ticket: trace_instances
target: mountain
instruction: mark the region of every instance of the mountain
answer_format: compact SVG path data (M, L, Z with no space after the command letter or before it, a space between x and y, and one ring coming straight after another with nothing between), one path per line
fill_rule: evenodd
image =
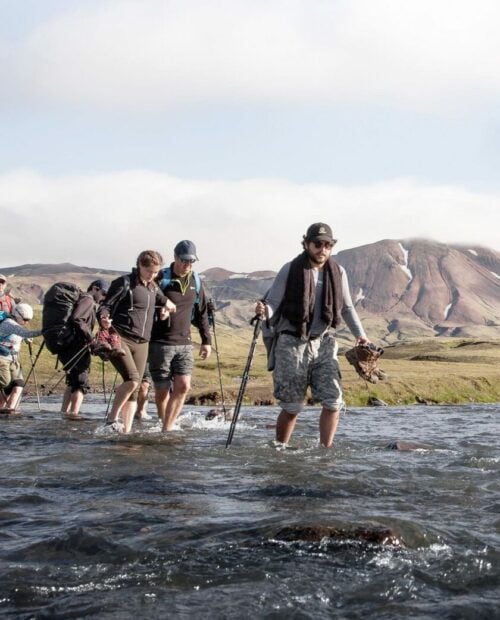
M372 244L340 252L336 258L346 269L349 279L352 296L359 314L363 317L376 317L382 321L381 328L389 334L407 335L413 331L426 335L476 336L487 333L491 336L500 336L500 253L485 248L450 245L418 239L402 241L385 240Z
M369 336L373 339L387 342L421 336L500 337L500 252L477 246L450 245L419 239L404 240L385 240L340 252L334 257L346 270L354 303ZM263 296L271 285L276 274L272 271L239 273L220 268L212 268L201 272L209 297L215 299L218 321L234 327L248 325L257 299ZM84 267L63 263L58 265L26 265L0 269L8 278L13 294L31 303L41 303L44 293L53 282L67 279L86 288L93 279L100 278L113 279L123 272ZM341 336L348 334L346 327L341 330Z

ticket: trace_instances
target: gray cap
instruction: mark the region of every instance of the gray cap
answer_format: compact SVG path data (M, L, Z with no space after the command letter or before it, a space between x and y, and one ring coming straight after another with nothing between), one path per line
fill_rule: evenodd
M174 254L182 260L190 261L194 261L198 260L196 253L196 248L195 244L191 241L187 240L183 240L176 245L174 249Z
M0 281L6 282L7 280L6 276L2 274L0 274Z

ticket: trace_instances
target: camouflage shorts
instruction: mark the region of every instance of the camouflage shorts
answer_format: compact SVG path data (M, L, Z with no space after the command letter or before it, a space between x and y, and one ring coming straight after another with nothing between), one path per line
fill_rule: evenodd
M324 337L309 341L304 341L292 335L286 334L280 334L276 346L275 356L276 360L273 374L274 384L274 395L280 402L280 406L290 413L298 413L302 409L308 386L310 386L313 400L332 410L339 409L343 401L341 385L341 376L337 356L338 347L334 335L328 333Z

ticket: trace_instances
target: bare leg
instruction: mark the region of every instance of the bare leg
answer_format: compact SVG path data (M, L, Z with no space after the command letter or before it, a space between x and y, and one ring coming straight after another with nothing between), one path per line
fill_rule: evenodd
M79 416L81 406L84 398L84 394L81 390L77 390L71 391L71 387L68 386L65 391L62 405L61 412L69 416L74 417Z
M164 421L165 419L167 406L170 396L170 389L161 388L157 390L155 387L155 401L157 408L157 412L159 420Z
M65 390L63 397L61 408L61 413L65 413L68 411L70 404L71 393L71 389L68 385Z
M323 447L327 448L331 447L336 432L340 417L339 410L334 410L323 408L321 412L319 423L320 442Z
M177 418L182 409L187 395L191 386L191 375L174 375L173 382L173 390L169 397L163 421L163 432L172 430L175 424Z
M276 429L276 441L281 442L279 443L287 444L294 430L297 418L297 414L291 414L284 410L282 410L279 415L277 420Z
M121 413L124 426L124 432L128 434L131 430L136 410L137 406L137 401L126 401L124 405L122 406Z
M8 408L15 409L17 408L20 402L21 396L23 391L23 387L19 386L15 386L7 398L5 406Z
M119 414L131 395L137 387L138 382L134 381L125 381L116 389L112 407L107 422L112 423L118 420ZM135 412L136 403L134 403L134 414ZM133 422L133 415L132 420Z
M140 385L137 400L137 408L136 417L140 420L146 415L147 411L148 396L150 385L148 381L143 380Z

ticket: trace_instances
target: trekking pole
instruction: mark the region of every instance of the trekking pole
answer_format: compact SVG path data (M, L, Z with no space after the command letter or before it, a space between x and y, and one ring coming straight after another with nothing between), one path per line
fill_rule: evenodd
M209 299L207 306L208 312L209 324L211 323L213 328L215 349L217 361L219 380L221 395L221 402L223 410L224 415L224 419L226 419L226 414L225 399L224 395L222 378L220 361L219 354L219 350L217 340L215 324L215 311L213 299Z
M27 341L29 353L29 355L32 366L34 380L36 391L38 406L39 411L41 411L40 397L37 378L35 369L35 365L33 359L32 342L28 339Z
M26 384L29 381L31 374L35 372L35 368L36 364L45 345L45 340L43 340L41 344L37 354L34 361L32 360L31 359L32 364L31 368L25 381ZM30 357L31 355L31 343L30 345Z
M67 363L63 365L61 369L56 371L56 373L63 369L64 373L63 374L56 383L47 393L48 396L50 396L58 386L64 378L66 373L70 372L77 364L83 356L88 348L90 344L86 344L82 349L77 352Z
M255 350L262 323L262 317L256 316L251 320L250 325L254 324L254 331L249 353L248 356L239 391L235 405L233 417L231 421L230 427L226 443L226 448L230 445L233 437L241 406L252 363Z
M101 359L102 365L102 378L103 392L104 402L106 405L107 401L106 394L105 373L105 364L104 359Z
M114 392L117 379L118 375L118 372L115 372L115 375L113 383L108 401L107 407L105 413L105 422L107 421L109 409L112 401L112 396Z

